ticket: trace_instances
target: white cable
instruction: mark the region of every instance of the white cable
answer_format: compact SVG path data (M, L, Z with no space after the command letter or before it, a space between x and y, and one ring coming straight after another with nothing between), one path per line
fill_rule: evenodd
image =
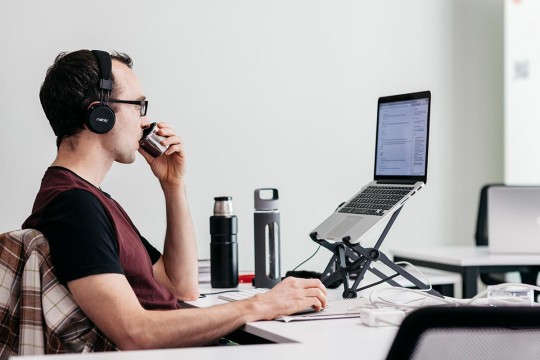
M425 289L420 289L414 291L419 292L425 293L432 290L432 285L428 278L415 266L411 263L406 261L395 262L396 265L407 265L411 267L420 277L420 281L428 287ZM370 299L372 306L381 308L391 306L396 306L395 302L390 301L384 299L379 296L380 301L374 301L372 296L374 292L371 292ZM421 300L423 299L412 299L414 300L407 301L399 305L402 309L411 310L423 305L415 306L407 306L406 304ZM371 269L375 268L376 263L372 263L370 267ZM381 289L374 291L377 293L380 291L385 291L389 289ZM389 288L392 289L400 289L405 290L402 288ZM440 299L440 298L433 296L433 298ZM411 288L407 290L412 290ZM409 281L408 279L405 280Z
M441 298L417 289L413 289L393 287L394 288L385 288L376 290L371 293L369 299L372 305L379 308L391 306L392 307L396 307L406 311L414 310L425 305L425 301L429 299L448 305L456 305L452 298ZM397 292L417 294L420 297L405 301L395 301L386 299L382 297L382 293ZM413 303L421 301L421 304L413 305Z
M489 287L470 299L458 299L450 297L439 297L428 293L427 291L431 290L431 283L427 279L416 267L412 266L416 272L420 274L426 281L429 285L429 289L413 289L397 287L384 288L372 291L369 296L369 301L372 306L363 306L365 310L362 317L364 323L369 326L380 326L389 325L398 326L402 318L396 318L401 310L404 317L409 312L418 308L429 305L467 306L486 306L486 303L475 305L478 300L482 298L491 291L500 289L508 291L511 295L507 296L492 296L488 304L493 306L532 305L540 305L528 296L523 297L512 295L518 289L510 289L510 287L540 291L540 287L526 284L516 283L505 283ZM418 295L416 298L399 301L391 300L382 296L392 292L398 292ZM361 306L356 306L355 310L363 308ZM383 311L377 314L378 309Z
M427 293L432 290L432 285L428 278L414 265L405 261L395 262L396 265L409 265L420 277L420 281L429 288L423 289L413 289L398 287L385 288L372 291L368 297L372 307L377 308L393 307L407 312L418 308L424 306L427 300L434 300L440 303L453 306L471 306L491 290L498 289L504 289L510 286L515 286L540 291L540 287L532 285L517 283L505 283L489 287L485 290L479 293L471 299L458 299L450 297L440 297ZM399 302L383 298L382 294L388 292L397 292L412 293L418 295L419 297L409 300ZM530 301L517 297L497 298L497 304L508 305L516 305L521 303L530 305ZM375 269L375 263L372 263L370 267ZM361 308L361 306L357 306L356 308ZM413 304L419 302L421 304Z
M423 290L394 287L379 289L370 293L369 298L371 305L377 308L392 307L406 311L410 311L418 308L424 306L427 300L434 300L447 305L458 306L471 306L489 292L495 289L505 289L512 286L530 289L540 291L540 287L528 284L514 283L505 283L492 286L485 290L479 293L471 299L458 299L450 297L441 298L427 293ZM414 299L403 301L395 301L383 298L383 293L393 292L412 293L419 296ZM531 304L528 300L517 297L510 297L508 298L497 299L497 303L504 305ZM416 302L421 304L411 305ZM533 304L539 304L533 301Z
M420 281L424 283L425 286L427 283L428 288L426 289L417 289L426 292L431 291L432 289L432 285L428 278L415 266L411 263L406 261L400 261L395 263L396 265L400 265L402 264L407 265L413 268L423 279L423 282L421 279Z
M510 286L515 286L530 289L534 291L535 290L540 291L540 287L532 285L519 283L504 283L498 285L490 286L486 289L476 295L467 302L466 301L465 305L471 305L475 302L485 294L494 289L504 289ZM518 297L514 300L521 301L523 300L518 300ZM515 304L515 301L511 303ZM534 299L533 302L534 304Z
M428 287L424 289L416 289L394 288L380 289L375 291L370 294L370 301L373 306L378 307L392 306L396 306L396 303L392 301L384 299L379 296L380 301L373 301L373 294L386 291L389 289L410 290L416 293L420 292L424 294L432 290L432 285L428 278L415 266L411 263L406 261L395 262L396 265L407 265L411 267L419 276L422 283ZM417 308L419 306L408 306L407 304L416 302L424 299L414 299L399 304L399 308L410 310ZM440 298L432 295L428 295L431 297L439 300ZM376 264L372 264L372 268L374 268Z

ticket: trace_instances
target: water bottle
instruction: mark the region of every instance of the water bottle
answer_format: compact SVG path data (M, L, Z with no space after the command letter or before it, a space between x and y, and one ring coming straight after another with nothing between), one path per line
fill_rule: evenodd
M255 287L271 288L281 281L280 248L280 214L278 208L279 203L278 190L270 188L255 189L254 234L255 244L255 274L254 283ZM264 194L271 192L271 198L261 198L261 192Z
M232 197L226 196L221 197L215 197L214 210L214 215L210 217L211 251L210 255L211 261L211 286L214 288L230 288L238 286L238 258L237 235L237 217L233 214Z

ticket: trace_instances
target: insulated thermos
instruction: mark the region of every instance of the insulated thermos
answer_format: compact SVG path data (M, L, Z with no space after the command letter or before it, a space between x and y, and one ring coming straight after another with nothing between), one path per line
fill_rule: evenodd
M271 288L281 281L280 248L280 214L278 208L279 203L278 190L270 188L255 189L254 198L255 208L254 212L255 268L254 287ZM261 196L270 192L272 196L267 198Z
M215 197L214 210L214 215L210 217L211 251L210 255L211 261L211 286L214 288L230 288L238 286L238 258L237 235L237 217L233 214L232 197L226 196L221 197Z

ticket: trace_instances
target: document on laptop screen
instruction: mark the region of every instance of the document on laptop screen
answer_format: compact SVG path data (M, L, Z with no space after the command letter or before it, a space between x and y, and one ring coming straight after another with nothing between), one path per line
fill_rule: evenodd
M429 98L380 104L379 112L376 166L376 175L385 176L425 176L427 149Z

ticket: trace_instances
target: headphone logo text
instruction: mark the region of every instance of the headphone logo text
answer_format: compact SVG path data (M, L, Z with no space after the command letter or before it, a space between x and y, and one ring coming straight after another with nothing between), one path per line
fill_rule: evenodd
M97 121L105 123L108 123L108 119L104 118L98 118L100 117L96 118L96 122Z

